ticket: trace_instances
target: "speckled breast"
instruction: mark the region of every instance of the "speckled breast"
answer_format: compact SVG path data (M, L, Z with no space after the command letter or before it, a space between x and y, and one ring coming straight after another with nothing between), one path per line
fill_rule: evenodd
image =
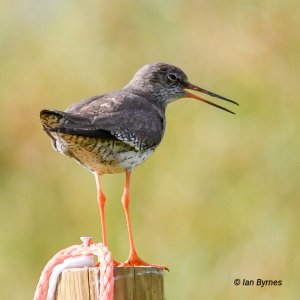
M90 170L99 174L116 173L122 172L126 170L131 170L143 162L154 150L154 149L141 150L139 151L129 145L117 140L100 139L98 138L57 133L52 133L54 148L58 151L77 160L82 165Z

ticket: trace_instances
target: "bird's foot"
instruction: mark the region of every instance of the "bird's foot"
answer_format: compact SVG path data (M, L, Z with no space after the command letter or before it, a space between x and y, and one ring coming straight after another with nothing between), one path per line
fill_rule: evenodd
M169 271L169 269L165 266L164 265L152 264L146 262L141 259L136 255L130 255L128 259L124 262L118 265L118 267L123 267L148 266L154 267L162 269Z
M121 263L115 260L113 260L113 263L114 267L119 266ZM100 266L100 262L99 261L97 262L92 266L95 267L99 267Z

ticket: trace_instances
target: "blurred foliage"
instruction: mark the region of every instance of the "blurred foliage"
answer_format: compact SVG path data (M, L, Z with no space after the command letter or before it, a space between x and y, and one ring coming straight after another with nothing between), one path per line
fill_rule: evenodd
M188 74L191 82L238 101L237 115L233 116L199 102L182 100L170 105L167 112L168 125L164 140L154 155L135 171L132 179L131 212L136 243L141 257L151 262L168 265L171 271L165 275L166 299L298 299L300 292L299 280L300 252L299 232L300 164L299 112L300 46L299 1L169 1L46 1L17 0L0 2L0 57L1 69L0 92L0 224L2 240L0 248L0 299L31 299L43 266L58 250L78 242L81 235L92 235L97 242L101 239L93 176L73 161L54 152L39 122L39 110L43 108L64 109L76 100L120 88L128 82L135 71L146 63L161 61L177 65ZM125 260L129 249L124 217L120 201L124 178L123 174L103 177L103 184L107 197L107 213L109 246L117 260ZM235 287L232 282L236 278L257 279L282 279L282 287Z

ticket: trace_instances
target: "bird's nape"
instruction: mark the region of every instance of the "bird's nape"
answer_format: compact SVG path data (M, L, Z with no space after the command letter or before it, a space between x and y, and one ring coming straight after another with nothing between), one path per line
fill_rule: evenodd
M188 89L196 91L207 94L207 95L232 103L236 105L240 105L238 103L234 101L222 96L204 89L192 84L188 82L185 82L184 89ZM234 112L224 107L209 101L203 98L191 93L190 92L185 90L186 94L185 93L185 97L189 98L193 98L199 100L208 104L216 107L223 110L233 114L235 114Z

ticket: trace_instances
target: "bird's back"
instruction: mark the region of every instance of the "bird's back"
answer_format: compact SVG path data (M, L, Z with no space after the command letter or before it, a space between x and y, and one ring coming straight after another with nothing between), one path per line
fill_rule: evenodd
M154 150L162 139L165 127L165 120L164 111L143 97L122 90L116 92L100 96L93 97L82 100L72 105L63 112L55 110L41 110L41 121L45 130L51 138L53 146L62 153L74 158L87 168L100 174L109 173L115 173L134 168L146 159Z

